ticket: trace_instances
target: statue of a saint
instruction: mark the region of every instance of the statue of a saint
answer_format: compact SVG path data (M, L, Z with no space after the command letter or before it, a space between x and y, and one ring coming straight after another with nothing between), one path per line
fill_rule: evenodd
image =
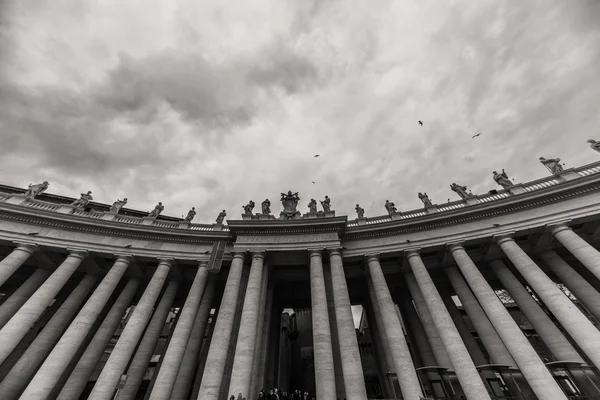
M548 159L543 158L545 157L540 157L539 159L542 164L553 174L558 174L563 171L563 168L560 163L560 158Z
M315 199L311 198L310 202L308 203L309 213L317 213L317 203Z
M331 211L330 208L331 207L330 202L330 198L326 195L324 200L320 202L323 208L324 213L325 212L329 212Z
M196 214L195 207L192 207L191 210L189 210L187 215L184 220L184 221L189 222L191 222L195 216Z
M159 216L164 209L164 207L162 204L162 202L158 202L158 203L155 207L150 213L149 211L148 217L153 218L155 218Z
M49 184L47 181L42 182L44 183L32 185L34 184L29 184L28 188L25 192L24 194L27 198L32 199L41 194L48 188Z
M253 215L252 210L254 209L255 205L255 203L251 200L250 200L247 205L241 207L244 209L244 215Z
M289 219L297 219L301 217L300 211L297 211L297 206L300 199L298 192L292 193L290 189L287 194L285 193L281 193L281 201L284 209L280 214L280 219L284 220Z
M512 187L514 185L510 180L504 170L505 169L502 169L502 173L498 173L495 171L493 171L493 177L494 181L505 189Z
M419 192L418 195L419 198L423 203L425 207L431 207L432 205L432 203L428 196L426 192L424 193Z
M596 141L591 139L586 142L590 143L590 147L594 150L598 152L600 152L600 141Z
M365 210L357 204L356 205L355 209L356 211L359 219L360 218L364 218L364 214Z
M219 213L217 218L216 221L217 224L222 224L224 219L226 216L227 215L225 210L223 210L223 211Z
M122 199L124 200L117 199L110 208L109 212L112 213L118 214L118 213L122 207L126 204L127 204L128 199L126 198Z
M472 196L472 194L467 192L467 188L466 186L462 186L455 183L452 183L450 186L451 190L457 193L461 198L461 199L465 199Z
M271 212L270 207L271 203L269 199L267 199L261 203L262 213L263 214L271 214Z
M78 199L71 203L70 205L76 208L81 209L82 209L89 204L89 203L93 198L91 195L92 191L88 191L86 194L82 193L80 199Z
M384 206L390 215L397 212L397 208L395 207L395 203L391 202L388 200L387 199Z

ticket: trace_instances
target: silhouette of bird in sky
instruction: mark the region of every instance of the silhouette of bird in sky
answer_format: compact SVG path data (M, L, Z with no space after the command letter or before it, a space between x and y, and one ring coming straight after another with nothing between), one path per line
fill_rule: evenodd
M316 184L314 183L316 182L312 181L313 184Z
M423 122L420 120L419 119L418 124L421 126L423 126Z
M317 154L313 156L315 157L313 158L316 158L321 157L319 156L321 155Z
M477 134L472 136L472 140L473 139L481 135L483 133L477 133Z

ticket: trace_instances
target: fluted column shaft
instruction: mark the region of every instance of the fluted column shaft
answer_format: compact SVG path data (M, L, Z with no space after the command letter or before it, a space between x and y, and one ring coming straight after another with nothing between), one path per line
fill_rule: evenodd
M518 245L511 237L500 237L497 241L503 251L508 257L516 268L529 284L560 323L581 349L597 367L600 367L600 332L591 322L566 296L557 286Z
M329 251L331 276L335 314L340 349L341 363L342 367L346 398L349 400L364 400L367 396L363 370L358 345L347 285L343 265L342 256L339 250L333 250Z
M583 361L575 349L564 336L560 330L534 299L518 279L501 260L491 261L490 266L505 288L519 307L520 310L528 320L552 353L558 360Z
M218 400L228 353L235 315L238 298L240 294L240 287L244 265L244 253L236 253L233 258L220 306L218 315L214 330L217 334L212 337L197 399L200 400Z
M458 268L454 266L446 269L446 273L452 286L455 291L478 335L489 354L493 363L498 364L508 365L516 368L516 364L509 352L479 303L464 280Z
M565 396L529 342L479 270L472 261L462 246L458 245L452 245L449 250L474 294L490 320L496 331L501 338L519 368L534 392L540 399L565 400Z
M471 398L481 400L490 398L481 378L456 327L453 322L435 285L418 253L414 251L410 251L407 255L408 260L416 279L428 309L431 315L436 328L445 347L456 375L467 398Z
M311 251L309 256L310 258L310 276L313 340L316 384L316 397L320 399L332 399L336 398L335 376L332 343L325 284L321 253L318 251Z
M0 364L4 362L9 355L23 338L52 301L68 280L77 269L85 257L85 252L74 251L65 260L5 325L0 331Z
M145 290L128 322L105 365L89 397L90 400L111 400L121 376L125 370L150 318L153 308L170 271L171 261L165 260L161 260L151 280Z
M38 268L34 272L27 280L0 305L0 329L10 320L19 309L33 294L51 274L51 272L45 269Z
M409 272L405 274L406 283L413 301L430 347L433 353L435 359L438 366L449 368L452 366L450 359L433 320L417 282L413 274Z
M216 282L213 280L208 281L199 307L196 315L194 323L174 386L171 395L171 400L188 400L191 388L191 383L198 364L198 360L201 347L206 331L214 296Z
M130 279L111 308L73 370L58 396L56 400L69 400L78 399L85 388L89 378L113 336L127 308L130 304L136 292L139 285L139 281L135 279Z
M61 306L36 337L0 384L0 399L10 399L17 398L26 386L41 364L46 356L51 350L71 321L86 298L92 290L97 280L95 276L87 274L79 283L68 296ZM45 394L37 398L43 399Z
M2 286L18 268L20 268L27 259L37 250L37 246L32 244L19 244L13 251L0 262L0 286Z
M565 224L558 224L550 228L552 235L591 272L600 280L600 252L592 246L577 234L568 226Z
M110 269L89 299L46 359L38 372L25 391L24 396L40 398L49 393L70 363L112 295L131 262L131 257L119 257Z
M201 263L197 272L174 330L165 353L153 388L149 398L151 400L166 400L170 398L171 394L188 341L206 284L208 275L207 263Z
M600 293L585 279L580 275L564 260L554 251L548 251L539 256L551 270L567 287L574 295L599 322L600 320Z
M382 323L385 335L392 357L394 365L398 378L403 398L406 400L418 400L423 394L400 322L397 317L395 305L393 301L377 256L368 256L366 261L370 275L376 303L373 308L375 313L380 313L377 317Z
M140 342L126 371L126 379L124 385L119 391L116 400L132 400L136 398L137 392L153 355L165 326L166 320L171 310L180 285L178 281L169 281L156 307L140 341Z

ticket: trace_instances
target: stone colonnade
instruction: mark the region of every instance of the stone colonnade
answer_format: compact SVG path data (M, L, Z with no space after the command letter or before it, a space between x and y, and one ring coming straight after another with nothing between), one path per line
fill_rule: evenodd
M102 277L86 273L64 299L54 301L88 255L83 250L72 250L54 271L37 270L0 305L0 399L76 399L85 394L90 400L135 399L163 331L164 325L181 285L171 272L175 260L161 258L147 284L128 272L132 263L132 256L118 256ZM276 337L272 322L280 308L274 303L270 269L263 251L250 254L234 253L220 300L206 263L200 262L157 365L146 398L155 400L184 399L221 400L240 393L248 400L255 398L257 389L272 381L266 361L273 359L271 343L263 336ZM395 376L403 400L417 400L429 394L436 374L418 372L424 367L448 371L448 382L469 400L493 399L481 361L484 357L448 297L448 290L440 291L418 248L405 251L407 269L402 272L407 289L399 313L383 271L379 253L364 256L369 320L379 351L379 368ZM502 254L486 263L517 304L557 361L600 367L600 331L563 292L509 234L493 237ZM335 399L340 392L349 400L365 400L367 394L341 249L308 250L312 328L317 399ZM451 291L457 295L493 365L505 367L521 378L520 384L540 399L564 400L568 398L461 242L446 245L451 262L443 270ZM600 293L554 251L545 251L538 256L596 319L600 312ZM557 240L593 274L600 277L600 253L563 223L549 229ZM33 244L22 244L0 262L0 278L9 279L38 248ZM92 388L88 382L117 329L122 329ZM507 382L510 391L521 390L516 383ZM334 364L334 350L339 352L339 365ZM218 303L216 318L210 311ZM205 335L211 317L211 334ZM127 311L126 325L119 326ZM391 380L385 387L394 392Z

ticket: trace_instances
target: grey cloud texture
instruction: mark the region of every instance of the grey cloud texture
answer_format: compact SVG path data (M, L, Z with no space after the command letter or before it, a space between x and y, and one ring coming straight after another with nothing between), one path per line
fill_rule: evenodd
M180 216L195 205L199 222L211 222L224 207L232 218L238 218L243 203L270 198L277 213L279 193L290 189L300 192L302 210L310 199L329 195L338 214L354 216L354 205L359 202L370 216L384 214L383 202L388 198L404 210L420 207L416 193L426 191L436 203L456 198L447 185L455 181L481 193L495 188L490 172L504 168L518 181L532 180L547 174L537 157L561 157L568 167L595 161L597 156L584 141L595 136L599 125L600 4L592 0L568 3L558 0L517 2L490 0L441 3L435 1L403 2L376 0L352 2L255 0L239 5L208 0L172 2L164 0L118 2L66 1L44 5L34 1L5 1L0 12L0 182L20 186L43 180L51 181L51 191L73 196L90 189L99 201L108 202L127 195L133 208L148 210L162 200L167 215Z

